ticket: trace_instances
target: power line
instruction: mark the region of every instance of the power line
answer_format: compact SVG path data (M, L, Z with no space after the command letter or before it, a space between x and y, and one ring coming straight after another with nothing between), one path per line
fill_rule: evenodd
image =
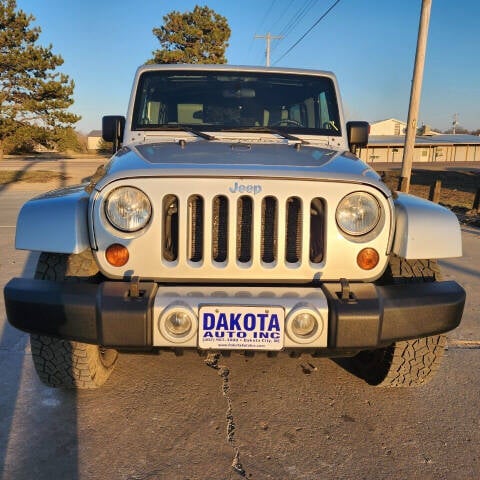
M260 30L263 26L265 22L272 10L274 5L277 1L278 0L272 0L270 5L265 13L261 22L258 28Z
M306 0L303 5L303 6L299 8L297 12L293 17L284 27L280 33L281 35L288 36L289 34L299 23L318 0Z
M268 17L274 6L277 1L278 0L272 0L264 15L262 20L259 25L258 30L262 27ZM248 53L250 53L251 49L252 49L255 38L256 37L252 38L252 39L248 49Z
M319 0L306 0L303 5L298 9L296 14L291 18L291 20L286 23L280 33L284 38L287 38L309 12L316 4ZM272 48L272 53L276 50L279 44L274 44Z
M286 7L281 9L280 15L273 23L273 25L275 25L279 24L281 20L285 17L286 13L287 13L294 2L290 1L289 1L287 6Z
M327 10L298 40L277 60L273 63L276 64L281 60L297 46L320 22L323 19L327 16L330 12L340 1L341 0L336 0L335 3L330 6Z

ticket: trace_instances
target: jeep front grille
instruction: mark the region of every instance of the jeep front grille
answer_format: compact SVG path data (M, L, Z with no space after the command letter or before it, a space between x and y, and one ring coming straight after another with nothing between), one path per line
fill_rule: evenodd
M372 186L326 180L283 177L225 177L220 170L218 178L201 175L201 168L196 176L167 176L172 166L165 166L164 176L157 176L122 179L112 182L97 194L93 205L91 237L95 245L95 255L100 269L107 278L121 279L136 276L164 283L220 284L225 283L302 284L314 281L336 281L340 278L370 281L382 275L388 256L391 239L391 201ZM335 210L340 201L348 194L359 189L367 191L377 198L382 207L384 220L378 234L356 239L341 234L335 221ZM124 232L115 230L105 217L105 200L113 189L126 184L141 189L150 199L152 206L151 219L144 229L134 232ZM357 263L358 252L365 247L375 248L382 256L383 262L373 271L362 270ZM128 248L130 261L123 267L115 267L109 264L104 253L109 246L118 242Z
M309 206L304 199L294 196L287 198L282 205L277 197L269 196L259 199L246 195L233 199L221 195L215 196L210 206L199 193L188 197L185 206L175 194L164 195L162 206L162 224L163 228L162 253L163 259L168 262L183 261L179 257L181 237L179 233L184 231L187 243L186 254L188 261L195 263L203 262L208 254L213 262L220 264L232 262L228 253L236 252L234 261L247 266L257 256L263 264L272 265L279 263L290 265L300 263L304 255L303 235L309 231L309 262L316 264L322 263L324 252L324 201L320 198L311 199ZM235 242L235 250L230 249L229 242ZM305 202L309 208L309 215L305 213ZM279 237L285 240L279 243ZM206 244L208 238L211 245ZM308 220L308 226L303 224ZM279 250L279 244L284 245Z

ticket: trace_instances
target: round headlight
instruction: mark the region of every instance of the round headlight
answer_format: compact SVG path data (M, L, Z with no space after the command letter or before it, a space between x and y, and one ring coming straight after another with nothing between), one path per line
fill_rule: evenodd
M336 211L336 221L341 230L347 234L357 236L366 234L373 230L377 224L380 218L380 208L378 202L373 195L365 192L355 192L344 197L339 204Z
M144 228L150 219L152 210L151 203L148 197L139 189L132 187L121 187L112 191L107 198L105 204L105 213L110 223L117 229L127 232L133 232Z

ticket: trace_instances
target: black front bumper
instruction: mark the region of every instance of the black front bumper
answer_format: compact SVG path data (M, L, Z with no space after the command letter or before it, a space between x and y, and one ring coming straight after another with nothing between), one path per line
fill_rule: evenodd
M7 316L10 323L19 330L111 347L145 349L152 349L153 315L153 305L158 285L152 282L139 282L140 296L132 297L129 292L130 283L106 281L100 284L73 283L14 278L5 286L4 293ZM321 287L327 298L329 307L328 348L359 350L380 347L396 341L423 337L446 332L458 326L462 316L465 300L465 291L455 281L400 285L378 286L371 284L351 284L348 298L341 294L341 284L325 284Z

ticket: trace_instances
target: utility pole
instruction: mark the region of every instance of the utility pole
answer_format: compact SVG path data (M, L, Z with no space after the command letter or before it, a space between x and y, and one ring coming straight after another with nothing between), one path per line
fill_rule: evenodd
M456 134L456 127L458 123L458 113L455 113L453 116L454 121L453 119L452 126L453 126L452 131L453 134Z
M409 191L411 172L413 160L415 136L416 136L420 98L422 84L429 23L431 7L431 0L422 0L422 7L418 35L413 78L412 82L406 135L403 155L401 176L399 182L399 190L405 193Z
M265 34L267 35L255 35L254 39L266 39L266 66L269 67L270 65L270 50L271 40L282 39L285 37L277 35L272 35L269 33Z

